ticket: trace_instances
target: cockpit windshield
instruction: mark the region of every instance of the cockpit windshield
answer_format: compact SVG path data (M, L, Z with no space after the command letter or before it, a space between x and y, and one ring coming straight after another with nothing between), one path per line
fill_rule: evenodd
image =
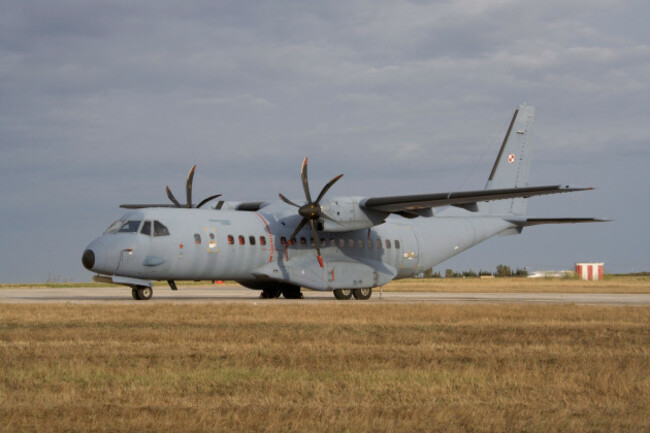
M126 233L137 232L141 222L140 220L129 220L124 223L117 232L123 233Z
M103 234L122 233L126 233L137 232L141 222L140 220L130 220L126 221L122 220L118 220L113 223Z

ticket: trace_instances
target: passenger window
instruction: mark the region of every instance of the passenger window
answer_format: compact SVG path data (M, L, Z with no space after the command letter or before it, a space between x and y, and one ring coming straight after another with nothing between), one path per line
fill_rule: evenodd
M386 249L390 249L391 248L391 244L390 240L387 240L385 241L386 245Z
M137 232L141 222L140 220L133 220L125 222L120 228L119 231L121 233L126 233Z
M341 249L345 247L345 239L341 238L340 240L339 238L339 246Z
M331 240L330 238L330 246L332 247L336 247L336 240L332 238Z
M286 237L282 236L284 237L281 237L281 245L286 245L287 243Z
M363 240L364 239L358 239L357 244L358 248L362 249L364 248L364 244L365 244Z
M201 238L199 234L194 234L194 241L196 245L200 245L201 243Z
M395 244L395 248L398 249L400 248L400 244L399 240L395 240L394 242Z
M306 239L305 237L301 237L300 239L300 243L302 247L306 247L307 243Z
M378 250L382 249L382 241L379 239L377 239L376 244Z
M256 244L256 240L254 236L250 235L252 236L249 236L249 241L250 245L254 245Z
M245 240L244 236L240 235L239 234L238 239L239 245L245 245Z
M350 239L349 238L348 243L349 248L354 248L355 242L354 244L354 239Z
M264 236L260 236L259 241L260 239L260 245L265 246L266 244L266 238Z
M161 223L158 221L154 221L154 236L167 236L170 234L166 226Z
M234 239L233 235L228 235L228 244L230 245L234 245Z
M140 233L149 236L151 236L151 221L145 221L142 226Z
M325 238L321 238L320 241L320 245L321 247L325 247L327 246L327 242Z
M374 242L370 239L368 239L367 242L367 246L369 249L373 249L374 245Z

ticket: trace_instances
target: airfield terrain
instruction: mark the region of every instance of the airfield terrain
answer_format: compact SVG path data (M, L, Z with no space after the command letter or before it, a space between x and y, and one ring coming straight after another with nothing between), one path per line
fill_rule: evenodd
M406 281L386 286L381 300L376 292L370 302L334 301L331 295L305 291L306 300L255 300L256 293L225 284L235 295L217 297L215 286L189 285L175 293L157 286L152 301L131 301L128 288L91 287L101 293L98 300L84 294L85 289L0 287L0 431L240 431L269 432L316 431L385 432L400 431L579 432L650 431L650 305L621 302L611 305L554 301L481 300L441 301L426 297L433 294L467 295L520 293L538 296L593 295L644 296L650 293L650 278L624 278L595 283L575 281L488 280ZM17 291L41 294L18 303L8 294ZM73 290L72 299L59 300L46 290ZM201 293L199 301L189 301L192 289Z

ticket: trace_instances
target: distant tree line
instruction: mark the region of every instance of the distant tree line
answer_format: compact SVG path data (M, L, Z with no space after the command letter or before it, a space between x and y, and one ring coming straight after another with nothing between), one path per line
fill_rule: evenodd
M492 272L484 270L480 270L477 272L471 269L461 272L456 272L451 269L445 269L444 278L478 278L487 276L496 277L528 277L528 271L524 268L517 268L513 271L509 266L501 264L496 267L496 271ZM432 268L424 272L423 277L426 278L441 278L443 277L440 272L434 272Z

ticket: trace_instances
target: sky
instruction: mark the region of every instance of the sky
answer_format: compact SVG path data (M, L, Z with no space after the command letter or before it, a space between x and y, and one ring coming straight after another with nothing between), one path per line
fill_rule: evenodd
M494 269L499 263L531 270L571 269L577 261L603 261L607 272L650 271L650 91L650 4L645 0L552 0L537 2L515 0L407 1L172 1L0 0L0 283L56 281L89 281L93 274L83 268L80 257L86 246L122 214L119 203L166 202L166 184L181 197L187 172L195 163L194 197L220 193L232 201L275 200L279 192L296 199L302 199L299 171L302 159L308 155L310 180L314 191L340 172L345 174L328 195L374 196L441 192L483 188L514 110L522 101L536 107L531 185L565 184L596 187L594 191L529 199L530 216L576 216L614 218L610 223L530 227L520 236L496 237L440 265L435 270Z

